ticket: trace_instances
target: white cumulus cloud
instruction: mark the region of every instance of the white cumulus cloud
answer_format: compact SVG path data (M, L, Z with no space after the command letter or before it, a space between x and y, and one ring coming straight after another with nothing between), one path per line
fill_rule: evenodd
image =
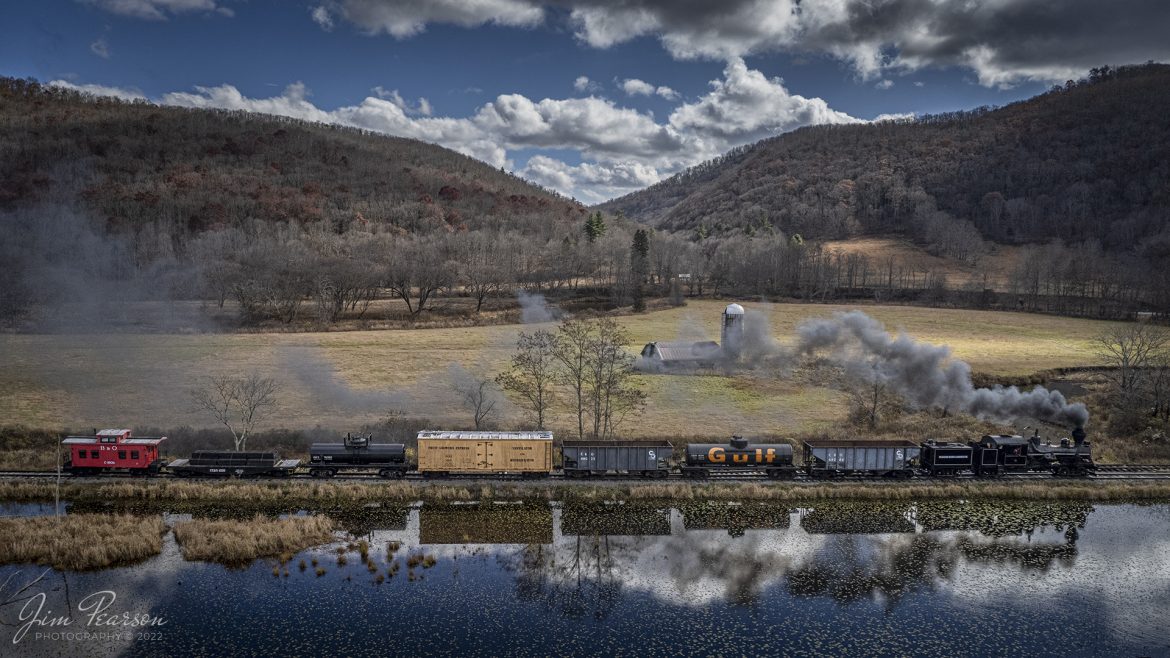
M428 100L407 101L398 90L377 86L358 104L326 109L313 103L309 90L300 82L288 85L281 94L266 98L248 97L233 85L205 86L161 95L156 102L169 105L249 111L348 126L435 143L501 167L511 167L513 151L535 151L519 173L537 182L589 202L601 201L654 183L682 169L721 154L731 148L811 124L860 122L850 115L831 109L824 100L791 94L779 78L770 78L736 58L728 63L721 78L711 81L711 89L693 101L679 104L664 122L645 112L600 97L532 99L521 94L500 94L464 117L435 116ZM136 90L56 82L63 87L124 98L143 98ZM541 150L574 151L580 160L569 164ZM664 87L645 84L649 93L663 95Z
M320 19L315 9L312 18L321 25L326 15L331 27L334 13L369 34L385 33L399 39L407 38L423 32L428 24L447 24L470 28L490 24L518 27L531 27L539 24L545 19L543 6L522 0L336 0L320 7L324 13Z
M48 85L97 96L113 97L128 101L141 100L147 100L140 90L133 88L124 88L94 84L76 84L63 80L55 80L48 83Z
M642 95L644 96L657 95L668 100L675 100L679 98L679 94L674 90L666 86L656 86L639 79L626 79L620 83L620 86L627 95L634 96Z

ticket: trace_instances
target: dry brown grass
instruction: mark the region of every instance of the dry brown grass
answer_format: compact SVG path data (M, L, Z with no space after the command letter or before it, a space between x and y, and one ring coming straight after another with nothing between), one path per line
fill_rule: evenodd
M881 269L887 258L891 257L903 267L915 267L919 269L945 273L949 288L960 288L970 283L1000 291L1008 290L1008 278L1021 259L1022 251L1020 247L1004 245L991 245L991 250L975 265L933 255L914 243L901 237L862 237L824 243L825 251L834 251L844 254L858 253L867 257L870 262L871 276L880 276Z
M407 501L422 500L447 501L476 499L481 494L480 487L398 482L384 483L325 483L302 480L280 482L260 482L118 481L95 483L66 482L61 486L60 498L76 502L105 501L143 504L164 503L200 503L233 504L241 502L294 509L301 504L340 505L381 501ZM0 480L0 501L50 501L54 499L55 486L52 482L17 480Z
M1091 500L1170 499L1170 481L1143 483L1116 481L1071 481L1059 480L1027 481L1000 481L928 482L837 482L815 485L787 482L731 483L639 483L606 485L568 484L551 481L517 484L500 482L468 487L414 483L365 484L300 482L272 484L135 483L70 485L61 496L74 501L98 500L110 503L165 505L179 501L200 502L249 509L276 504L285 509L346 507L374 502L399 503L418 500L439 503L468 500L581 501L621 499L740 500L800 500L852 498L901 500L915 498L1025 498ZM45 482L0 482L0 501L44 501L53 499L53 486ZM271 555L295 551L277 548Z
M438 424L467 423L471 420L454 399L443 373L450 362L491 375L505 368L519 330L533 327L503 325L434 329L270 334L126 335L0 335L0 414L8 422L45 427L105 424L116 418L158 426L212 426L206 417L189 410L187 389L204 375L255 370L281 379L280 409L273 417L282 426L296 428L321 426L341 429L379 420L390 410L375 408L355 413L322 400L288 373L287 357L314 351L336 368L337 378L357 390L409 392L410 414L430 418ZM751 376L643 377L650 399L646 417L628 424L628 435L659 434L794 433L827 429L844 419L843 395L824 387L782 382L767 385ZM1093 364L1092 338L1111 325L1104 322L1015 313L871 305L859 306L894 330L903 328L921 339L948 344L977 371L999 376L1023 376L1050 368ZM630 350L638 350L645 342L699 332L717 338L723 301L695 300L684 307L619 318L631 334ZM776 338L788 343L798 322L859 305L783 304L746 304L769 314ZM526 425L519 408L504 409L497 421L510 428ZM91 384L98 371L104 378L99 400ZM558 413L552 429L568 430L569 420Z
M0 518L0 563L8 564L27 563L49 566L55 569L78 571L130 564L144 560L160 553L166 528L160 516L137 516L126 514L79 514L57 517Z
M307 548L332 541L334 523L329 517L317 515L288 517L281 519L273 519L258 515L249 521L198 519L176 523L174 533L186 559L208 561L231 565L245 564L261 557L274 557L298 552Z

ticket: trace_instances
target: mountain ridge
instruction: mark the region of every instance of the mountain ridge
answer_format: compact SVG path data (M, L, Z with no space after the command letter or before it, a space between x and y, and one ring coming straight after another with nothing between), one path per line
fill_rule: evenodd
M168 233L195 233L250 221L324 223L343 233L350 225L374 223L395 232L461 231L489 227L539 231L543 223L581 218L586 210L578 203L473 158L428 142L271 115L233 111L181 108L92 96L27 80L0 77L0 210L40 203L79 203L114 230L154 223Z
M1161 251L1170 245L1170 127L1164 118L1170 106L1170 66L1153 64L1095 69L1090 77L1010 105L864 125L807 127L741 148L644 189L595 206L665 230L728 233L776 230L813 239L837 239L901 232L925 241L929 232L972 232L982 239L1005 244L1038 243L1056 238L1071 244L1094 239L1110 250L1143 249Z

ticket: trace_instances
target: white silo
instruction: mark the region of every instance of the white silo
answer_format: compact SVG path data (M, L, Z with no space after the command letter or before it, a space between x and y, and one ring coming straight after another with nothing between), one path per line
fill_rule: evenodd
M743 307L738 304L732 303L727 306L722 315L721 344L725 357L731 359L738 359L742 351L744 342L744 328L745 312Z

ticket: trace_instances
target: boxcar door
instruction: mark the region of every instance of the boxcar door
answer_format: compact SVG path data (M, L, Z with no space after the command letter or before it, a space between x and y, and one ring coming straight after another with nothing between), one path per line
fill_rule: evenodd
M487 442L476 442L476 466L481 469L486 469L490 466L489 457L489 448L490 444Z

